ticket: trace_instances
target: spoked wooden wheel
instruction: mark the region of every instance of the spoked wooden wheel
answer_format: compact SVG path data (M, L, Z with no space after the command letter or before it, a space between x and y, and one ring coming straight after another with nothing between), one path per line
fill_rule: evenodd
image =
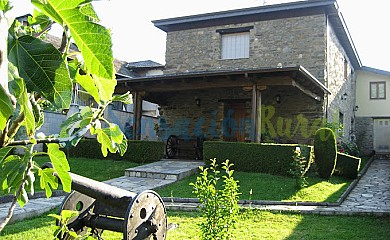
M58 215L61 215L62 210L78 211L79 215L70 219L67 224L68 229L75 231L79 235L83 235L87 233L89 228L81 223L83 218L89 214L94 212L94 207L95 199L83 194L76 191L72 191L63 201L59 209ZM91 232L91 236L100 239L103 229L98 228L94 228ZM63 240L71 240L76 239L68 233L63 234L59 234L56 238ZM56 224L57 226L61 226L61 221L60 223L57 219Z
M203 147L204 137L202 136L198 136L200 137L197 137L195 149L196 160L203 160Z
M167 158L171 159L175 157L178 151L178 140L177 136L173 135L170 135L167 140L166 145L166 154Z

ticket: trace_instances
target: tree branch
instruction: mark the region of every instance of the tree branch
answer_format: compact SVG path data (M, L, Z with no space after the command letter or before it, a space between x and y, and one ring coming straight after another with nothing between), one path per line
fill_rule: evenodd
M2 130L4 131L0 132L0 148L2 148L7 138L8 131L8 127L10 122L10 119L8 119L6 125L6 127Z
M64 54L66 46L67 46L67 38L65 32L63 32L61 42L60 48L58 50L63 54Z
M12 139L16 134L18 130L22 125L22 123L24 120L25 116L23 112L14 120L10 128L9 129L9 130L7 135L9 139Z
M32 156L33 146L35 145L31 145L29 151L30 155L28 164L26 169L24 173L24 177L16 193L13 198L10 208L9 208L7 216L4 219L2 223L0 223L0 232L1 232L11 219L13 215L13 213L16 207L17 200L21 193L28 179L28 173L31 171L32 167Z
M68 54L71 42L70 39L71 38L69 34L68 33L68 27L66 26L65 25L64 30L62 36L61 45L59 49L58 50L63 54Z
M33 35L38 38L39 37L43 35L46 31L48 31L55 22L52 21L51 23L47 25L44 29L39 32L35 34Z
M32 140L20 140L18 141L14 141L7 144L7 146L16 146L33 144L34 143L30 141ZM36 140L36 142L37 144L42 143L59 143L62 141L59 139L54 138L52 139L40 139Z

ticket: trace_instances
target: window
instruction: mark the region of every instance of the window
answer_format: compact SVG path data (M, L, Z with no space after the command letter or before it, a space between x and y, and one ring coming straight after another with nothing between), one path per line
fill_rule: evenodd
M338 132L340 136L343 136L344 130L344 114L341 112L339 112L339 127Z
M386 83L384 82L370 82L370 99L386 99Z
M224 59L229 59L248 58L249 56L249 32L242 32L244 33L240 33L224 34L222 35L221 52L221 58Z
M344 58L344 80L347 80L348 78L349 71L348 62L346 58Z
M339 112L339 125L342 126L344 125L344 114L341 112Z
M250 34L250 30L253 29L253 26L248 26L244 27L236 28L223 29L219 29L215 31L221 35L221 59L230 59L249 58L249 52Z

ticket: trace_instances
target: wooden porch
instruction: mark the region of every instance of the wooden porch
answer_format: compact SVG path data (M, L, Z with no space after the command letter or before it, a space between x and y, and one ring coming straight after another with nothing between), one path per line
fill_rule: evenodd
M251 125L250 142L261 142L261 116L262 92L268 88L274 86L291 86L318 102L322 102L327 94L331 92L318 80L300 65L295 67L273 68L246 69L244 70L231 70L211 71L182 73L135 78L121 79L116 88L116 93L122 93L129 91L133 94L134 100L134 118L133 135L135 139L140 139L142 107L142 100L145 99L157 103L156 101L161 94L175 94L191 90L200 91L213 89L230 88L238 88L251 93ZM158 101L163 101L160 97Z

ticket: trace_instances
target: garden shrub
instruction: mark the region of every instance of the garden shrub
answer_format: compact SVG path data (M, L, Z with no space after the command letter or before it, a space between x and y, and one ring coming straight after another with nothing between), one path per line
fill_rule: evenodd
M349 141L342 141L337 144L338 152L344 153L353 156L357 157L360 155L360 151L359 148L355 142Z
M361 158L355 157L347 154L341 153L337 153L337 161L335 170L335 174L351 179L356 179L358 175L358 170L359 172L361 162Z
M195 182L190 184L193 188L193 192L199 199L200 203L199 207L204 218L199 224L201 232L201 239L206 240L226 240L233 239L233 233L232 231L236 226L239 210L238 200L240 195L238 181L233 178L234 170L231 169L233 165L227 160L222 163L222 179L220 176L221 171L217 170L219 169L216 159L214 158L207 164L211 167L207 168L199 167L200 171L200 176L197 177ZM221 187L220 180L223 182Z
M329 179L332 175L334 171L336 164L336 157L337 153L336 138L334 132L329 128L321 128L316 131L314 138L314 148L315 162L318 169L317 170L320 177L324 179Z
M205 141L203 147L204 159L210 159L214 158L221 159L229 159L234 165L234 169L238 171L266 173L275 175L292 176L289 172L291 168L291 164L294 159L294 154L296 147L300 147L302 156L309 161L306 161L305 171L309 168L312 161L313 153L313 148L311 146L295 144L267 144L251 143L233 142L211 141Z
M138 163L145 163L154 162L160 160L164 155L164 142L152 141L128 140L128 147L126 153L121 157L119 153L113 154L108 152L107 159L120 160L128 161ZM71 148L67 150L68 157L80 157L100 159L104 159L100 149L100 144L94 139L82 139L76 147Z
M293 160L290 164L291 168L289 172L296 181L296 187L297 189L301 189L307 186L308 184L305 175L308 169L306 169L306 159L301 155L301 151L299 147L296 147L296 151L295 149L294 154Z

